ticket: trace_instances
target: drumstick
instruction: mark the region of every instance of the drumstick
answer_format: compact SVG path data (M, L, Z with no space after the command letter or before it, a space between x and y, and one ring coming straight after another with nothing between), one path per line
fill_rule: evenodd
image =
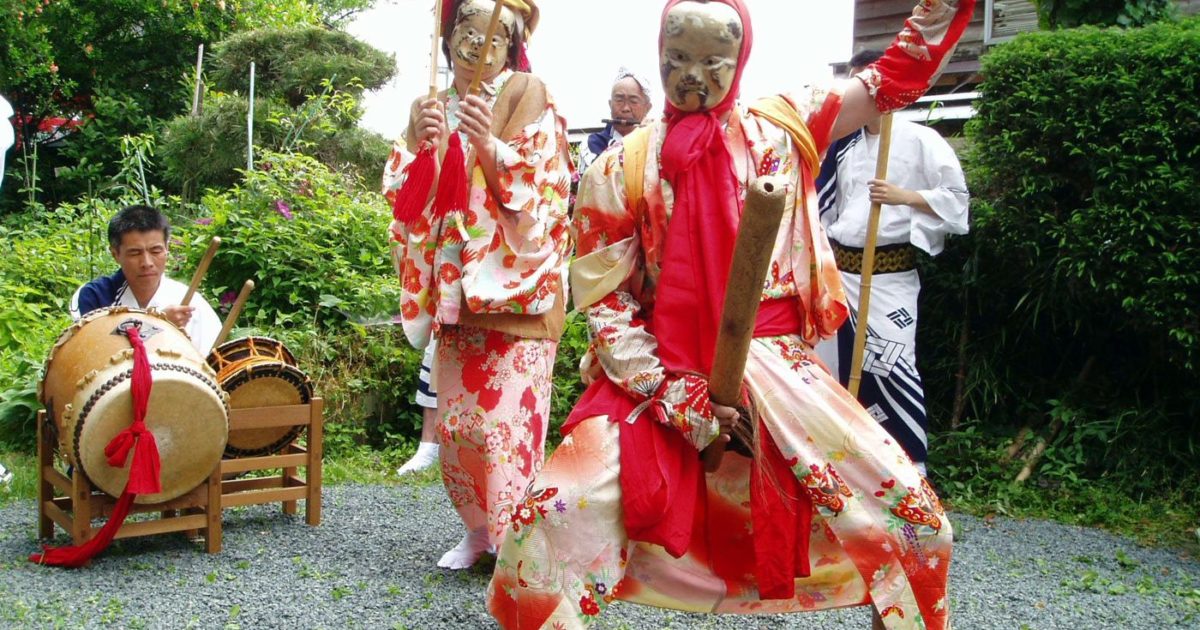
M253 290L255 284L253 280L246 280L241 290L231 308L230 312L223 325L213 344L214 348L219 346L225 342L248 297L249 293Z
M186 306L190 305L190 301L197 290L221 242L220 236L213 236L207 249L200 262L193 276L188 289L180 305Z

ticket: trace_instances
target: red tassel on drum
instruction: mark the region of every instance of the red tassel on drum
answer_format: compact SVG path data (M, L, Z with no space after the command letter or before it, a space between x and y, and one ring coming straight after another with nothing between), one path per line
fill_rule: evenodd
M81 545L54 548L45 545L42 552L31 554L29 560L36 563L73 568L81 567L109 546L128 515L135 496L141 494L153 494L161 492L161 463L154 434L146 428L144 421L153 384L151 368L138 326L129 326L125 331L133 348L133 367L130 387L134 417L130 427L118 434L104 449L110 466L122 467L131 449L133 454L130 460L130 474L125 488L106 524L97 532L95 537Z
M404 168L406 179L395 195L393 210L393 216L396 221L410 226L421 214L429 197L433 185L436 168L435 149L431 143L426 142L421 145L413 161Z

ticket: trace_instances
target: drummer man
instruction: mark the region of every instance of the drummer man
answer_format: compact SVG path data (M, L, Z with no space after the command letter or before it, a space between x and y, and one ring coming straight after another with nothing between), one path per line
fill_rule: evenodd
M111 255L121 268L114 274L100 277L81 286L71 298L70 315L76 320L94 310L114 306L122 306L145 309L155 308L186 332L199 352L207 356L221 327L221 322L215 312L202 296L194 294L189 305L181 305L189 286L165 276L164 271L169 252L170 225L166 217L155 208L143 205L131 205L120 210L108 223L108 237Z

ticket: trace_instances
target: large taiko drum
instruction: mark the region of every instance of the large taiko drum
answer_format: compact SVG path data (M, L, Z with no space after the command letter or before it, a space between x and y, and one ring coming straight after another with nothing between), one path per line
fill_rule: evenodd
M104 453L106 445L133 422L131 387L133 351L125 330L130 327L138 327L151 368L152 383L145 423L155 437L161 461L161 493L136 496L135 503L150 504L171 500L191 491L206 480L221 460L228 432L228 397L219 387L214 374L183 331L157 312L121 307L93 311L65 330L49 354L38 395L51 417L51 426L56 429L61 454L88 477L93 485L112 496L121 496L129 476L128 465L118 469L109 465Z
M208 364L217 374L217 381L228 394L231 409L308 404L313 391L310 378L297 367L294 355L280 342L270 338L253 336L230 341L212 350L207 359ZM279 451L292 442L304 430L302 426L234 430L230 432L225 451L228 457L247 457L268 455Z

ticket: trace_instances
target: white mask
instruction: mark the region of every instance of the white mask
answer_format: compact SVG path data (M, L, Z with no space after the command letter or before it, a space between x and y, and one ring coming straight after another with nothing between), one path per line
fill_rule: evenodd
M730 93L738 68L738 60L744 34L742 22L736 10L728 5L715 2L704 3L691 1L678 4L668 12L663 27L660 55L660 70L667 100L680 110L687 112L704 111L715 107Z

